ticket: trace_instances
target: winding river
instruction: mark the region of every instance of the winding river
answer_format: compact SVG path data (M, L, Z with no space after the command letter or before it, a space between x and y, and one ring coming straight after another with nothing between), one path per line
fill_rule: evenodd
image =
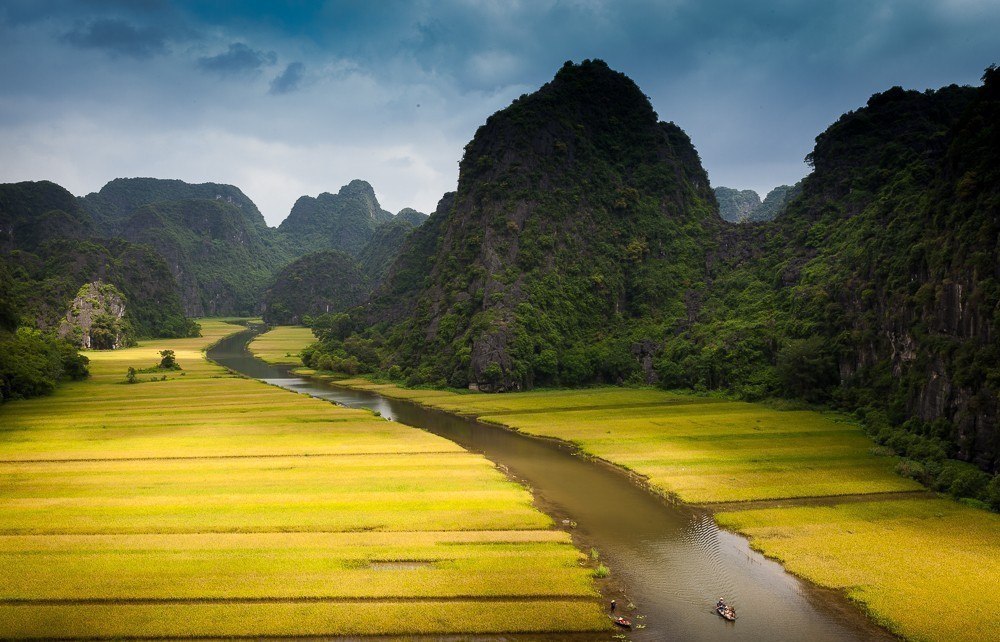
M368 392L349 390L329 383L290 375L289 368L269 365L253 357L245 347L256 331L250 330L226 338L209 350L208 358L241 374L345 406L367 408L380 412L381 416L443 436L471 451L482 454L532 489L538 506L571 532L579 545L596 548L613 573L616 585L608 597L616 597L622 610L644 626L628 634L635 641L690 640L834 641L894 639L836 592L819 589L785 572L780 565L752 551L744 538L717 528L709 511L691 506L671 504L637 485L622 472L579 456L566 446ZM738 611L739 621L727 624L713 612L714 602L723 595ZM637 610L627 610L630 601Z

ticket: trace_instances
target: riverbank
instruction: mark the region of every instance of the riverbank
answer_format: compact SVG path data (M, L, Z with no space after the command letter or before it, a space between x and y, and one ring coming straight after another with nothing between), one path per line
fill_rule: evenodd
M529 491L508 481L490 462L434 435L228 373L205 359L201 350L240 328L208 319L199 338L142 342L138 347L114 352L90 352L92 378L63 386L52 397L8 403L0 409L0 566L9 571L0 590L0 638L226 637L376 635L600 631L609 627L584 560L566 535L533 506ZM155 371L159 350L172 349L182 370ZM138 369L139 384L123 383L129 366Z
M759 405L672 394L657 390L609 388L488 395L409 389L350 378L337 384L414 402L440 410L470 416L533 435L571 442L585 453L639 474L656 492L706 506L725 505L715 516L720 524L749 537L754 548L779 561L792 572L821 586L842 591L884 626L905 637L918 640L983 640L996 634L1000 601L995 592L995 578L1000 576L1000 517L947 499L928 498L915 483L892 473L892 460L870 454L871 444L858 427L838 415L804 411L780 411ZM914 491L912 498L899 494Z

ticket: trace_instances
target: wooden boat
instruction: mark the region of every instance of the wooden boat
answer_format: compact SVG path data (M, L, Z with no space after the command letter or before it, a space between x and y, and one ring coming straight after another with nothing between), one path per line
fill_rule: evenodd
M717 614L728 621L735 621L736 617L735 611L730 607L720 607L722 606L716 608Z
M613 623L618 626L627 629L632 629L632 624L630 620L621 616L613 617Z

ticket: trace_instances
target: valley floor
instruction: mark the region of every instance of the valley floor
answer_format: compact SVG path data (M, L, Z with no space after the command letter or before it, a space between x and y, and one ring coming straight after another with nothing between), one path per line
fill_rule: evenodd
M239 328L212 320L202 322L203 338L143 342L139 347L115 352L90 352L92 378L62 386L53 396L5 404L0 416L0 638L232 637L605 630L608 626L583 557L533 504L529 491L507 480L489 461L428 433L227 373L204 359L203 348ZM173 349L182 371L139 372L139 384L123 384L127 368L145 369L157 365L161 349Z
M807 411L780 411L761 405L669 393L661 390L610 388L542 391L493 395L407 389L355 378L337 383L496 423L530 434L570 441L587 453L642 475L653 491L715 509L718 523L749 537L753 547L782 562L787 569L822 586L843 590L875 619L893 631L913 640L995 640L1000 622L1000 595L996 591L1000 568L1000 516L930 495L914 482L894 474L892 459L871 454L872 443L855 423L840 415Z

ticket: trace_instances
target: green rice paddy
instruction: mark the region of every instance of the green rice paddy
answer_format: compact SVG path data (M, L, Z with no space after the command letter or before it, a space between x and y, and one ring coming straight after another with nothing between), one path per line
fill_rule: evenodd
M529 491L507 480L492 464L441 437L230 374L203 359L202 348L239 328L219 322L202 321L203 338L148 342L129 350L90 353L92 378L63 386L51 397L10 403L0 408L0 595L0 638L61 638L380 635L604 630L607 626L582 553L533 506ZM184 370L140 373L140 384L123 384L127 368L150 369L168 347Z
M304 347L316 341L311 329L303 326L279 326L264 334L256 336L251 343L251 349L257 357L269 363L276 364L301 365L299 353Z

